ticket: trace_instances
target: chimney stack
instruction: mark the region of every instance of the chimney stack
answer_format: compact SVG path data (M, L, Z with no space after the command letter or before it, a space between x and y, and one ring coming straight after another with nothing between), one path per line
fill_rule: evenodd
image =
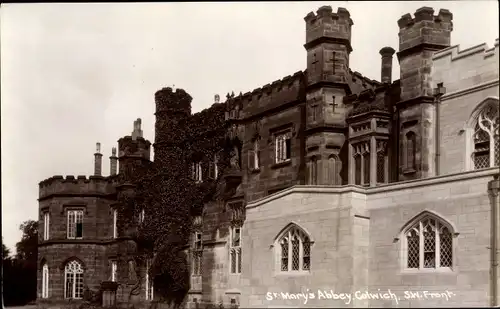
M95 176L102 176L102 154L100 153L101 149L99 141L97 144L96 142L96 153L94 154L95 158L94 173Z
M142 137L143 135L141 128L141 119L139 118L135 121L134 122L134 128L132 134L132 139L135 140L138 138L136 137Z
M392 66L393 56L395 52L394 48L388 47L384 47L379 52L382 57L381 70L381 82L385 84L386 83L391 84L392 80Z
M112 154L110 157L110 175L116 175L117 173L117 167L118 159L116 155L116 147L112 147Z

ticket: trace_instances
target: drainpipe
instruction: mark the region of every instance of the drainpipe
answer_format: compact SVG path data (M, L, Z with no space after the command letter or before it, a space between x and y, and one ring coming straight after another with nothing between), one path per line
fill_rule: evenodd
M490 304L493 307L499 307L500 305L498 299L498 290L499 258L500 244L499 239L500 211L499 209L500 205L498 194L500 186L500 182L499 175L495 175L493 180L488 183L488 192L490 196L492 209L491 207L491 261L490 284L491 291L490 292L491 297Z
M441 100L442 96L446 93L446 89L447 88L443 87L443 83L439 83L435 89L434 88L435 95L434 93L435 101L436 115L435 138L435 176L439 176L440 174L440 110Z

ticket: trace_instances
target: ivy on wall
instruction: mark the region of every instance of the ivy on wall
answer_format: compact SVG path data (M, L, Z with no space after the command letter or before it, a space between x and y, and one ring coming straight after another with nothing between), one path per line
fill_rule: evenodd
M232 147L228 143L226 136L228 125L225 119L225 104L215 104L210 108L186 118L179 132L168 132L168 140L176 140L180 142L176 145L170 145L155 154L163 156L161 165L152 163L148 165L130 162L131 166L130 173L119 174L121 184L130 183L131 187L118 187L118 235L127 237L132 241L122 241L120 252L125 259L132 255L136 264L137 280L135 291L139 291L145 276L140 270L146 263L146 258L153 258L149 276L154 278L155 296L170 302L181 303L189 288L190 271L185 250L189 248L189 242L192 231L193 217L202 214L204 204L219 197L222 176L228 165ZM216 154L218 155L218 179L206 179L201 183L196 183L191 178L191 164L195 159L203 162L203 175L207 175L208 162L213 160ZM145 221L139 224L138 219L143 208L145 212Z

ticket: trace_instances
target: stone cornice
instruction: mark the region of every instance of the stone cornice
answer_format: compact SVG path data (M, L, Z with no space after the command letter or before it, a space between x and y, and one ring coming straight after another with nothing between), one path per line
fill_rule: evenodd
M496 86L500 85L499 84L500 79L495 79L497 80L494 80L483 83L470 87L452 92L446 94L441 98L441 102L452 99L472 93L479 91Z
M386 192L392 192L406 189L452 182L458 182L475 178L492 177L499 174L498 167L491 168L478 170L434 177L423 179L413 180L388 184L375 187L363 187L355 185L348 185L335 187L331 186L312 186L296 185L284 190L247 204L246 209L254 208L293 193L307 193L340 194L357 193L367 195Z

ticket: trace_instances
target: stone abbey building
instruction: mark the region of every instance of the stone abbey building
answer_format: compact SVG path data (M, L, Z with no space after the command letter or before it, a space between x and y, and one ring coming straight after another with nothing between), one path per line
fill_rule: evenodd
M118 140L118 157L113 149L110 176L101 176L102 153L97 148L95 176L54 176L39 184L40 231L38 293L41 302L83 298L84 286L96 291L103 283L116 282L118 301L135 282L117 269L137 267L132 259L128 264L117 264L117 247L122 240L117 233L116 197L131 187L118 178L132 161L145 165L161 163L175 141L168 138L169 133L184 129L181 124L194 124L224 114L227 127L227 138L235 151L229 170L219 173L217 158L189 154L189 167L194 182L221 181L226 186L224 199L204 204L203 214L194 218L195 231L187 250L192 270L187 306L204 308L206 304L245 307L355 307L486 306L499 304L500 290L498 262L500 221L498 193L499 181L499 39L491 49L485 43L465 50L451 45L452 13L425 7L398 19L399 43L397 54L392 47L381 47L381 81L371 80L352 70L355 64L350 63L352 20L348 11L325 6L305 16L307 68L244 94L228 95L224 103L215 102L211 108L191 115L191 96L181 89L163 88L156 93L156 130L154 163L150 158L151 143L143 138L139 120L135 123L133 133ZM146 277L139 283L141 299L147 302L155 299L154 279ZM392 81L391 75L394 54L400 67L400 80Z

